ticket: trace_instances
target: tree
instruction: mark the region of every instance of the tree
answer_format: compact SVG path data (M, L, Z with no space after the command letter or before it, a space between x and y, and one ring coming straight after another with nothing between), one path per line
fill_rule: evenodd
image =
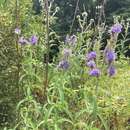
M92 18L93 19L97 20L99 16L99 11L101 11L97 8L100 7L104 1L108 2L105 4L105 9L104 9L107 21L107 25L108 24L113 21L113 15L120 15L124 17L125 18L130 17L130 0L79 0L78 9L76 13L76 15L81 15L85 10L88 14L88 20ZM71 26L73 21L75 10L77 4L77 0L54 0L53 8L59 7L61 9L57 12L56 16L55 25L54 23L52 28L61 35L63 35L69 32ZM33 9L35 10L36 14L39 14L41 9L41 7L39 1L40 0L33 0ZM78 26L77 27L77 22L75 19L74 24L73 32L75 32L76 31Z

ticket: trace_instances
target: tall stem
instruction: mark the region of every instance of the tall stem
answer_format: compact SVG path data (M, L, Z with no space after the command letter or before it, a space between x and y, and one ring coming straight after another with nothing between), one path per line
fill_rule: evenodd
M15 44L17 55L17 65L16 80L16 85L18 97L18 100L20 100L20 88L19 84L20 74L20 58L19 47L18 43L19 39L19 37L17 34L15 37ZM18 28L19 26L19 3L18 2L20 1L16 0L15 3L15 15L16 13L15 20L15 28ZM20 118L19 113L18 113L17 117L18 116L17 120L19 123Z
M20 61L19 48L18 43L19 37L20 36L16 35L15 42L16 46L15 44L16 48L17 54L17 68L16 81L17 82L16 85L18 89L18 97L20 97L20 93L19 84L19 80L20 66ZM19 24L19 5L18 0L15 1L15 7L16 5L15 10L16 16L15 21L16 19L15 28L18 28Z
M99 88L98 84L99 80L97 77L96 82L95 94L94 99L94 119L96 120L97 119L98 105L98 86Z
M105 22L101 20L103 19L104 21L105 19L105 8L106 0L103 0L103 3L101 5L101 9L99 11L98 26L99 27L102 22Z
M77 0L76 7L75 9L74 16L70 30L70 35L72 32L72 31L76 17L77 12L78 10L79 0Z
M46 63L45 68L45 76L44 89L44 96L46 99L47 94L46 96L46 92L48 87L48 74L49 68L48 70L49 65L48 67L49 63L49 48L50 50L49 41L49 9L48 0L45 0L45 5L46 19L46 47L47 51L46 56L46 60L45 65Z

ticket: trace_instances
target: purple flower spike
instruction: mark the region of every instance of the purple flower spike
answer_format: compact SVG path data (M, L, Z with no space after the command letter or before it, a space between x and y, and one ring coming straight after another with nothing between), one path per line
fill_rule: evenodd
M69 44L70 45L75 45L77 41L77 37L74 35L71 36L67 35L66 38L65 43Z
M75 45L75 44L77 41L77 37L74 35L73 34L70 38L71 44L74 45Z
M87 65L89 67L92 69L96 67L96 65L94 61L92 60L88 62Z
M67 70L69 67L69 62L67 60L63 60L59 62L58 68L60 69Z
M34 45L38 42L38 37L35 35L31 36L31 38L29 40L30 43Z
M116 58L116 53L115 55L114 51L110 51L110 50L106 52L106 61L109 63L113 62Z
M90 70L89 75L95 77L99 77L101 73L99 69L95 68L95 69Z
M122 25L120 24L116 24L111 27L111 32L114 33L120 33L122 30Z
M24 37L20 37L19 42L21 45L27 44L28 42Z
M65 48L63 51L64 57L67 58L72 54L72 50L70 49Z
M93 51L87 54L87 59L88 61L96 59L96 52Z
M16 28L14 32L16 32L14 33L20 35L21 34L21 30L18 28Z
M115 75L116 71L114 67L112 66L111 65L108 69L108 75L111 77Z

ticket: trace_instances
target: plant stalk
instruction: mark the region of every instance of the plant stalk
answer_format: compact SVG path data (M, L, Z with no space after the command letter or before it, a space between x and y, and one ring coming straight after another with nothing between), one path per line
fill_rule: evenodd
M72 31L76 17L77 12L78 10L79 0L77 0L76 7L75 9L74 16L70 30L70 35L72 32Z
M48 73L49 69L49 52L50 48L49 43L49 5L48 0L45 0L45 5L46 19L46 50L47 50L46 54L46 58L44 59L46 59L45 64L45 76L44 85L43 94L45 95L43 95L46 100L47 97L47 93L48 83L49 85L48 80L48 75L49 71Z
M15 42L16 46L15 44L16 48L17 54L17 68L16 81L17 82L16 85L18 89L18 98L20 98L20 92L19 81L20 67L20 59L19 48L18 43L19 37L20 36L16 35ZM16 5L15 10L16 16L15 21L16 19L15 28L17 28L19 27L19 8L18 3L19 5L18 0L15 1L15 7Z
M15 35L15 44L17 55L17 63L16 67L17 65L16 78L16 85L18 97L18 100L20 100L20 88L19 84L20 74L20 58L19 47L18 43L19 39L19 37L16 33ZM16 0L15 3L15 15L16 13L15 20L15 29L19 27L19 3L18 2L20 1ZM19 123L20 118L19 111L18 113L17 117L18 116L17 120Z

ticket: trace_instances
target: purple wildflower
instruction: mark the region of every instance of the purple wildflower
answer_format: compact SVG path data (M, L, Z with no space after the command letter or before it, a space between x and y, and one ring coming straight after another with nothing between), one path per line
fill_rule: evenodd
M89 75L95 77L99 77L100 75L100 70L96 68L91 70L90 69Z
M96 59L96 55L97 57L96 52L93 51L87 54L87 59L88 61Z
M94 61L92 60L88 62L87 65L89 67L92 69L96 67L96 65Z
M69 57L72 53L72 50L70 49L65 48L63 51L63 53L65 58Z
M115 67L111 66L108 68L108 74L110 77L115 75L116 72Z
M70 37L72 45L74 45L77 41L77 37L74 35L73 35Z
M28 42L24 37L20 37L19 42L19 43L23 45L28 43Z
M63 60L59 62L58 68L65 70L69 68L69 62L67 60Z
M109 63L113 62L115 60L116 56L117 55L113 52L115 51L110 50L108 51L106 51L106 61Z
M120 33L122 30L122 25L120 24L116 24L111 27L111 32L114 33Z
M14 34L19 34L17 35L21 34L21 30L18 28L16 28L14 32L16 33Z
M70 45L75 45L75 44L77 41L77 37L74 35L71 36L67 35L66 38L65 42L69 44Z
M38 42L38 37L35 35L31 36L31 38L29 40L30 43L34 45Z

